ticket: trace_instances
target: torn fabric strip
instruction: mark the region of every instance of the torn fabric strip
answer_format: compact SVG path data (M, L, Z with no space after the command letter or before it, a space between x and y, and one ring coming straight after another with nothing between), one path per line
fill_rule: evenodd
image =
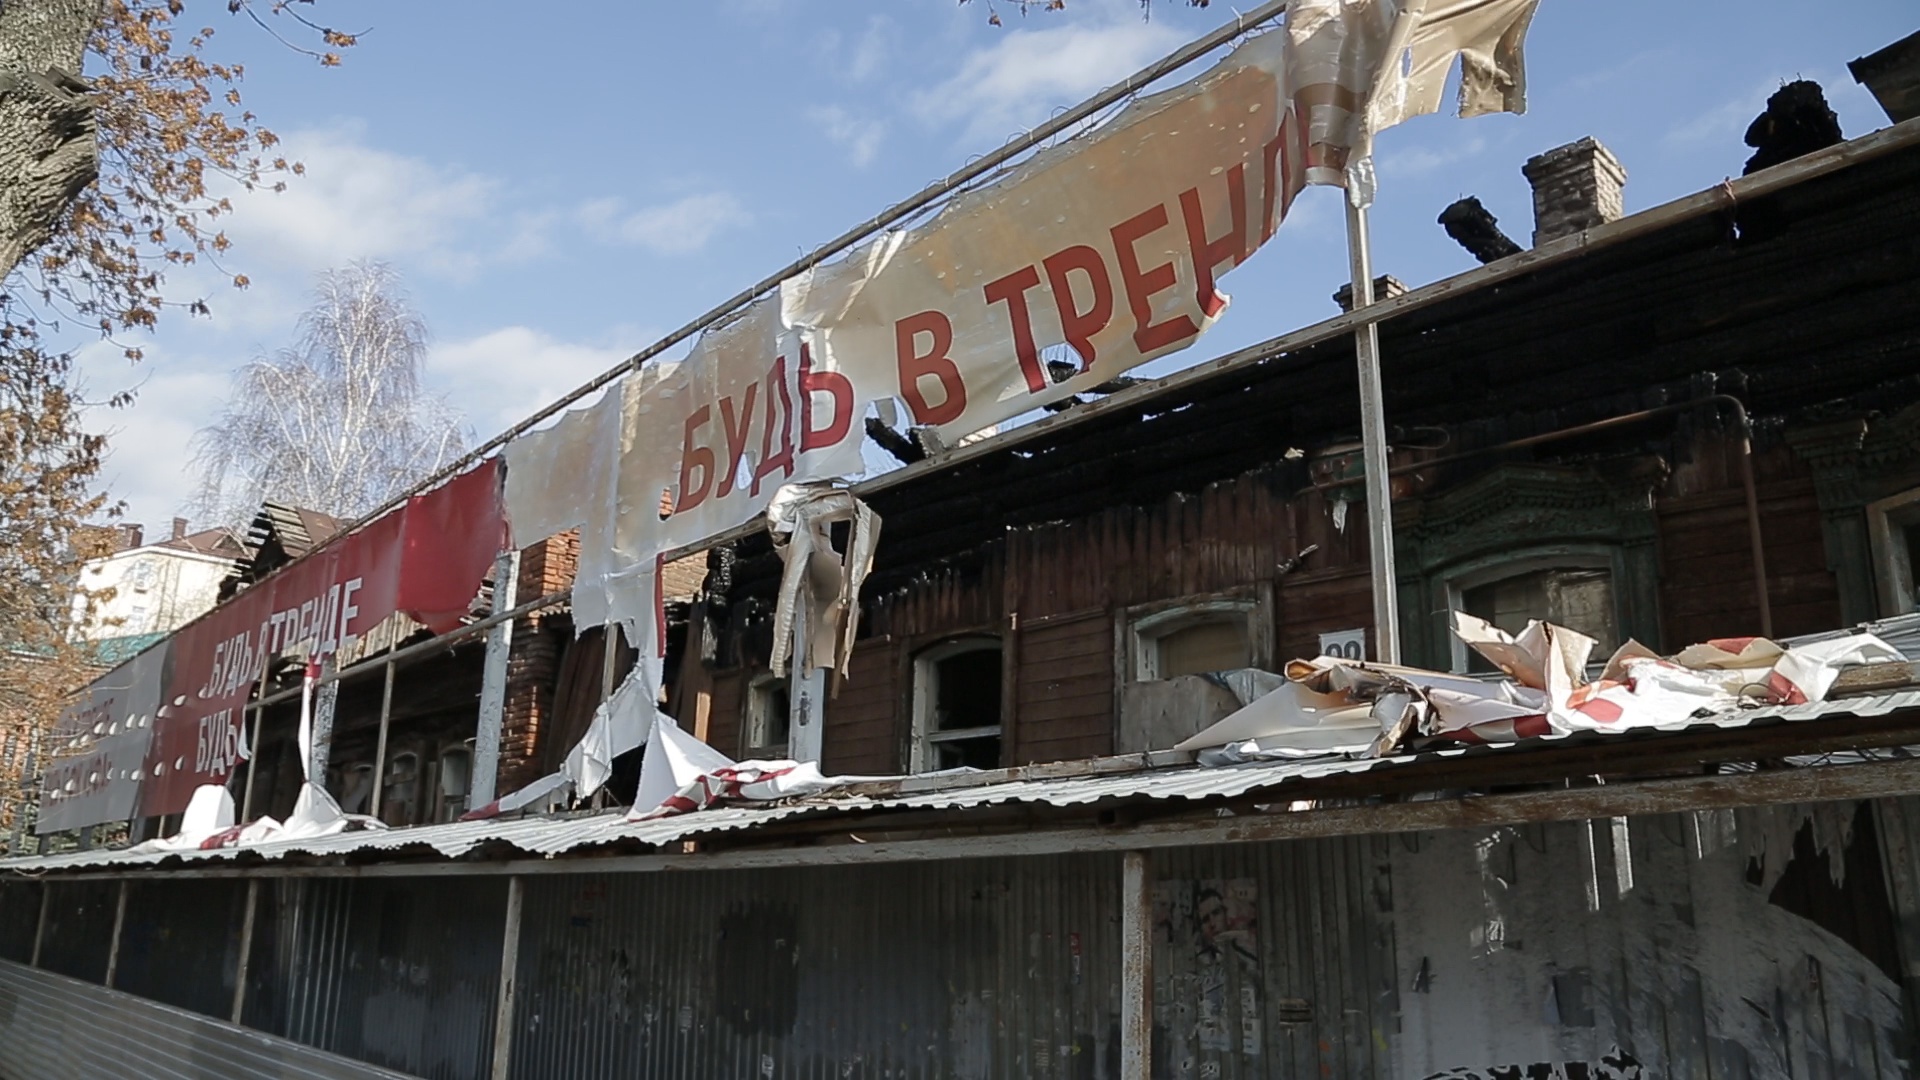
M859 624L857 596L872 563L880 527L880 517L850 492L821 485L791 485L782 489L768 509L769 530L784 567L777 600L770 668L774 677L786 676L789 656L793 653L796 611L806 610L806 654L792 657L800 669L830 668L844 677ZM848 524L847 552L837 554L831 542L831 527L836 523Z

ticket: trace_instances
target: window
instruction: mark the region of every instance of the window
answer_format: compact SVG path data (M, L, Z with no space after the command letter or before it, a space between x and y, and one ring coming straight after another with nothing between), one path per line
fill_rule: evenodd
M1511 634L1518 634L1533 620L1555 623L1596 639L1591 662L1603 662L1618 646L1620 640L1611 569L1597 560L1580 559L1534 566L1491 578L1485 575L1455 584L1454 608L1484 619ZM1454 644L1454 669L1460 671L1491 674L1496 669L1483 658L1456 640Z
M993 769L1001 765L1002 650L999 638L983 636L955 640L928 649L915 658L913 683L915 736L912 751L912 771L931 771L962 767Z
M749 758L779 759L787 757L790 735L791 711L788 681L763 672L750 684L747 707L745 747Z
M389 826L401 827L413 824L417 793L417 783L420 769L418 754L407 752L395 755L387 766L387 774L382 786L381 805L378 816Z
M472 752L464 746L443 749L439 762L439 797L435 819L439 821L454 821L467 810L468 798L471 791L472 765Z
M1134 623L1135 678L1139 681L1167 680L1178 677L1251 667L1253 654L1250 625L1253 604L1249 601L1228 600L1194 604L1144 617Z
M341 794L339 803L344 813L363 814L367 812L367 802L371 795L373 775L372 764L362 763L347 767L340 781Z
M1886 617L1920 611L1920 543L1920 488L1869 504L1867 508L1869 537L1873 556L1881 616Z

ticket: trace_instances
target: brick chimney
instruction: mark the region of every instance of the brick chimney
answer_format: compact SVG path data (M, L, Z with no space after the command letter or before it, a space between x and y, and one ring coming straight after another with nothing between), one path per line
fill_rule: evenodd
M1382 275L1374 280L1373 297L1375 303L1407 293L1410 289L1402 282L1390 275ZM1351 281L1341 286L1333 295L1333 299L1344 313L1352 310L1353 291Z
M181 540L187 535L189 522L185 517L173 517L172 526L171 540Z
M123 551L141 547L143 543L143 525L136 523L126 523L119 526L120 542L117 551Z
M1537 246L1617 219L1623 215L1623 188L1628 175L1616 157L1594 138L1587 137L1533 157L1522 168L1533 189L1535 212L1533 244Z

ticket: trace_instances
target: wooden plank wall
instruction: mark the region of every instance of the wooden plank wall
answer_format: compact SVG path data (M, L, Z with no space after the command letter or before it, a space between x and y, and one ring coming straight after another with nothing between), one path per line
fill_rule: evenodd
M1289 504L1274 474L1250 474L1145 507L1119 506L1082 519L1014 532L931 573L901 582L869 601L849 680L828 706L827 767L833 771L881 773L899 769L910 719L905 672L912 654L953 636L1012 633L1007 703L1010 707L1009 764L1111 753L1117 700L1116 631L1130 607L1240 589L1271 590L1277 635L1272 655L1255 659L1270 666L1317 654L1320 633L1371 625L1372 613L1364 507L1351 506L1345 530L1334 529L1325 499L1309 490ZM1663 650L1673 650L1698 640L1757 633L1744 503L1737 468L1737 444L1704 433L1692 458L1678 464L1657 498ZM1827 566L1819 512L1808 468L1782 446L1755 455L1776 633L1784 636L1839 626L1837 584ZM714 745L731 753L739 738L742 676L734 672L715 679ZM1318 549L1285 574L1277 568L1311 544Z
M905 763L899 759L907 708L899 684L899 658L891 638L873 638L858 642L850 658L848 673L837 694L826 701L822 768L829 774L886 775L904 770Z
M1021 624L1017 648L1019 660L1014 673L1013 762L1019 764L1108 755L1113 748L1115 691L1113 621L1105 608Z
M1702 444L1689 462L1676 469L1666 488L1672 495L1658 501L1663 649L1670 651L1712 638L1754 635L1760 632L1747 514L1734 445L1716 440ZM1788 636L1840 627L1838 584L1828 566L1819 508L1809 470L1783 447L1755 455L1756 484L1775 635Z
M713 748L730 757L739 758L744 736L745 685L749 674L743 670L714 673L712 684L712 699L708 742Z

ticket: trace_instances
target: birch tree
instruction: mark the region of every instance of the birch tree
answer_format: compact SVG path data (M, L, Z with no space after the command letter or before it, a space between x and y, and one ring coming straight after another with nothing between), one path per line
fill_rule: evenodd
M263 501L269 499L343 517L355 517L373 509L464 453L471 434L445 400L424 390L420 378L428 341L427 331L390 266L363 261L319 276L314 306L301 317L295 345L252 361L235 371L231 395L216 422L195 434L194 462L199 478L193 513L243 528Z

